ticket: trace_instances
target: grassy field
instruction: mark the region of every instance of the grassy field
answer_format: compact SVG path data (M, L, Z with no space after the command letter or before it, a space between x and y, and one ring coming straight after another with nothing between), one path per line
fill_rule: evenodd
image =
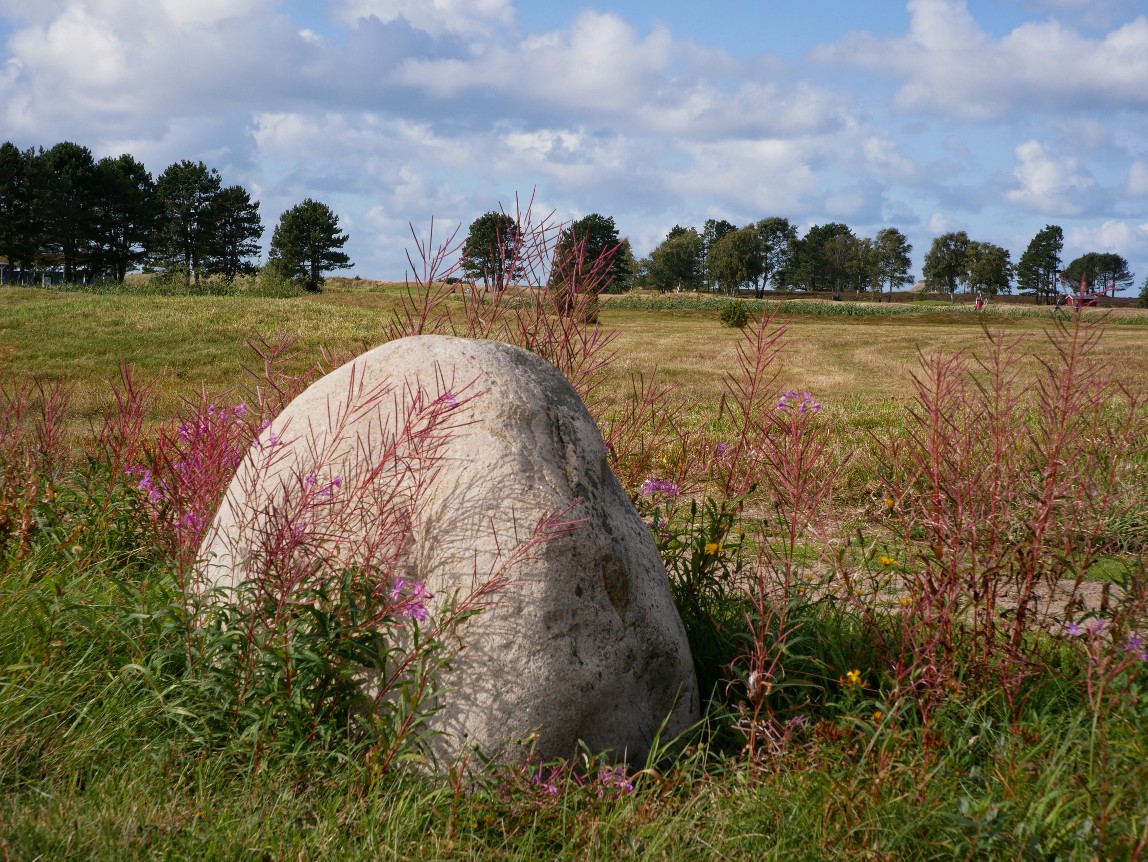
M0 287L0 705L0 859L1140 859L1148 855L1148 574L1148 411L1148 312L1084 312L1085 327L1058 329L1049 310L881 307L850 315L841 303L804 300L781 306L784 344L771 364L771 344L719 323L717 302L606 300L598 329L614 339L593 358L615 403L600 408L615 470L655 534L710 702L696 734L622 775L588 756L575 764L504 764L469 784L393 765L386 752L417 758L420 740L382 719L365 725L339 697L285 690L278 670L292 664L330 683L359 628L286 623L236 645L243 618L191 599L184 583L201 515L215 506L229 467L188 478L202 451L240 451L263 417L221 422L215 405L253 404L254 339L288 335L296 348L278 371L312 377L323 348L348 358L383 341L403 301L399 285L338 278L322 294L291 297L164 295ZM93 428L118 411L113 389L121 363L158 387L138 430L125 420L97 446ZM1085 583L1103 579L1102 602L1082 607L1044 602L1044 588ZM28 375L72 387L58 417L38 409L41 390L19 388ZM670 394L633 404L625 397L631 376L655 372ZM767 384L738 397L727 386L757 367ZM982 324L1003 339L996 384L993 370ZM392 614L382 631L402 642L402 619ZM944 363L967 355L970 373ZM922 369L919 355L950 357ZM932 376L924 401L913 385Z
M253 338L285 332L298 343L297 371L319 361L321 347L350 356L383 342L386 329L399 303L401 285L338 279L321 294L291 297L110 295L8 287L0 289L0 369L7 375L35 374L76 384L78 404L92 418L110 407L109 384L118 379L120 363L128 363L143 376L160 378L166 395L158 405L166 417L182 397L195 396L202 385L217 393L242 385L255 358L248 344ZM864 425L874 403L907 398L911 393L911 375L918 366L918 352L968 350L980 342L981 324L1027 335L1037 356L1050 353L1044 333L1053 314L1047 309L1026 309L1022 316L1001 305L978 317L964 309L900 314L904 306L875 305L884 314L861 318L787 312L778 318L790 328L781 383L816 391L830 409ZM613 381L654 370L689 404L715 404L724 377L734 365L738 332L720 325L712 303L666 310L613 309L609 300L602 314L602 326L617 334ZM1148 385L1148 329L1126 322L1110 325L1098 357L1120 367L1129 384ZM1148 310L1121 310L1121 320L1148 320ZM842 304L810 299L788 305L838 308ZM1104 311L1086 310L1086 318L1100 318Z

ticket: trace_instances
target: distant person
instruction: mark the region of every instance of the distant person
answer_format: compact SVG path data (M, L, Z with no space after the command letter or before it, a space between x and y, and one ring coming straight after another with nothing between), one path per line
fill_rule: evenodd
M975 306L977 311L982 311L984 304L984 300L982 296L978 295L975 302Z

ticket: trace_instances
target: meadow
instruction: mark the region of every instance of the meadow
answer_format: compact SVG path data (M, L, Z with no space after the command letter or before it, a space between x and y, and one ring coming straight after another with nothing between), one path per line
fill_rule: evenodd
M0 288L0 851L6 858L831 859L1138 859L1148 854L1148 577L1148 312L1059 314L1040 308L852 304L806 300L757 306L745 330L721 325L716 301L627 295L563 318L529 302L483 304L481 298L338 278L317 296L197 295ZM187 586L200 533L243 449L268 415L321 371L395 336L445 328L528 344L564 371L589 404L611 448L611 464L658 540L709 703L702 727L623 774L587 751L576 762L493 766L479 779L431 778L417 771L419 699L365 723L354 716L346 657L362 658L362 622L345 614L359 582L323 599L324 619L254 624L195 598ZM428 647L396 690L406 696L443 661ZM412 624L403 604L384 604L373 618L387 637Z

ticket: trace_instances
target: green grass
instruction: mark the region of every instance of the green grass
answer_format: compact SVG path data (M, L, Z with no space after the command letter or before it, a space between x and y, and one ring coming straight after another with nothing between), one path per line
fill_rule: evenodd
M137 668L154 667L152 651L165 646L140 630L139 618L164 602L121 593L106 579L111 570L95 562L39 579L7 569L0 594L0 849L13 858L91 859L304 858L532 859L892 858L1126 858L1148 828L1141 791L1148 779L1143 706L1128 704L1093 722L1077 685L1053 677L1029 694L1031 705L1011 726L991 701L965 702L955 695L928 733L874 712L881 706L860 698L845 702L833 681L824 681L832 705L804 711L809 723L786 754L753 767L713 749L696 749L635 777L634 793L602 798L592 789L569 785L555 798L514 773L462 787L412 774L376 775L360 758L309 770L304 762L267 763L253 772L242 760L205 751L185 731L188 716L170 715L171 691ZM817 635L841 640L827 620ZM161 569L143 565L150 578L161 578Z

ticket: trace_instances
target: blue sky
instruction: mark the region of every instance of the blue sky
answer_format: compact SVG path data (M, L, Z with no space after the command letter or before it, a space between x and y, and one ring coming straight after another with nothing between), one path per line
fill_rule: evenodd
M917 270L934 236L952 229L1007 247L1016 261L1033 235L1048 223L1065 228L1065 262L1086 251L1115 251L1127 257L1139 284L1148 274L1148 5L1142 0L953 0L689 3L653 0L588 4L491 0L0 0L0 137L23 147L75 140L102 156L131 152L157 174L176 159L202 159L258 196L268 233L282 211L308 195L331 204L352 237L347 247L362 277L403 277L410 224L462 223L536 189L536 205L565 219L595 212L611 215L642 256L673 226L723 217L739 225L778 214L802 226L842 220L863 236L894 225L910 236Z

